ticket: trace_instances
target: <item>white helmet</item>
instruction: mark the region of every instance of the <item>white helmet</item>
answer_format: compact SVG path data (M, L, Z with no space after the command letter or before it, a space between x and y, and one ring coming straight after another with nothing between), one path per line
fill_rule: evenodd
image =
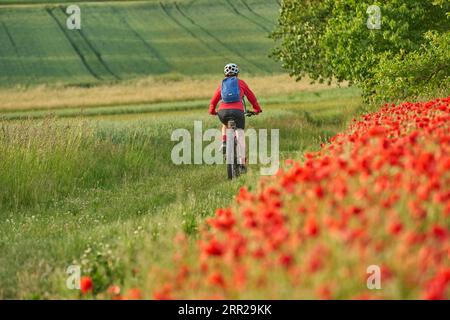
M238 64L230 63L224 67L224 72L225 76L230 76L237 75L239 73L239 69L237 65Z

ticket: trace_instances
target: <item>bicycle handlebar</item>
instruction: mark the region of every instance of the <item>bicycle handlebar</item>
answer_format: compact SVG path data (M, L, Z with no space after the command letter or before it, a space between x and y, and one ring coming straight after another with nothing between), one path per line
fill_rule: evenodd
M257 113L252 111L246 111L245 114L245 116L250 117L256 115L257 115Z
M259 114L258 113L253 111L245 111L244 115L248 117L254 116ZM216 112L214 115L218 115Z

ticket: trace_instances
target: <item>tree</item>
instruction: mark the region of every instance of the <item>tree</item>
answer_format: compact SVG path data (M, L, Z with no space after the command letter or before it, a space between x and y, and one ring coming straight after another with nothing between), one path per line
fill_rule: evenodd
M409 98L416 99L421 97L425 98L430 95L435 96L448 96L450 88L450 32L440 33L429 31L424 36L427 42L421 46L418 50L412 51L406 54L401 53L391 57L387 54L382 55L378 64L373 70L374 73L372 77L365 80L364 86L372 89L372 95L368 98L373 104L377 104L387 101L392 101L403 100Z
M273 54L292 75L299 79L306 75L315 80L321 81L335 79L356 84L362 88L364 97L368 100L375 94L374 77L382 73L377 70L381 62L392 60L401 61L401 57L417 51L430 40L424 36L430 29L437 34L443 34L450 29L450 21L446 15L450 5L448 0L389 0L381 2L346 0L335 1L327 0L285 0L282 4L277 30L271 36L279 43ZM374 5L380 8L380 29L368 28L367 21L373 13L369 8Z

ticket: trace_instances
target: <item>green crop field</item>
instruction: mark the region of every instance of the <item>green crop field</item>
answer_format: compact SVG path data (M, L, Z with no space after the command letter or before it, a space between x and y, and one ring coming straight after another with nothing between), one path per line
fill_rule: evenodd
M111 82L150 75L173 73L195 76L220 72L224 61L234 61L249 73L258 74L269 74L280 71L280 66L267 56L274 43L268 37L275 24L278 8L277 1L230 1L169 1L93 3L79 3L81 11L81 30L67 30L65 4L48 4L25 6L0 6L0 86L24 84L57 83L77 85L86 85L104 82Z

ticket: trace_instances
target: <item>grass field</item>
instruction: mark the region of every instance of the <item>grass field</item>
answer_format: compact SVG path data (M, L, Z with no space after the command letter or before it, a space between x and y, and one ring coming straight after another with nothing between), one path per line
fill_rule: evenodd
M181 102L201 100L204 106L208 105L208 100L221 81L221 75L189 77L170 74L156 77L152 76L136 80L132 80L110 85L100 85L88 88L47 85L34 86L29 88L0 88L0 98L2 102L0 109L0 116L4 116L8 113L38 110L58 111L58 109L77 108L82 109L108 106L146 104L151 104L176 101ZM297 82L293 81L288 75L282 74L263 76L250 76L243 73L242 78L249 83L260 99L272 99L277 96L292 95L304 91L317 91L330 88L327 84L317 84L311 85L308 79ZM332 87L337 87L334 83Z
M235 61L249 74L270 74L280 71L280 66L267 56L274 43L268 37L275 24L278 6L277 1L199 1L168 2L167 1L92 3L80 3L81 13L81 30L67 30L66 23L65 5L49 4L26 6L0 6L0 86L7 86L49 83L84 86L152 75L168 74L174 72L192 76L220 73L225 61Z
M170 151L174 143L170 141L170 134L175 127L192 130L193 120L202 120L204 129L217 126L217 120L207 115L203 109L153 114L119 115L104 117L7 121L1 121L0 156L0 231L0 298L34 298L75 297L76 293L65 288L65 268L74 262L82 263L84 272L94 269L100 279L96 282L107 284L113 282L131 286L137 281L146 281L150 268L154 267L156 260L161 267L170 264L173 236L181 229L195 238L198 222L213 213L215 208L228 204L242 184L253 185L259 176L257 167L252 167L247 176L233 183L227 182L224 167L203 165L175 166L170 160ZM332 89L300 98L292 103L286 98L284 102L264 105L264 114L251 120L248 127L261 128L280 128L280 149L282 159L299 156L306 150L313 150L341 129L360 105L359 92L352 89ZM137 266L141 271L134 275L132 269Z
M243 77L253 89L262 104L263 115L249 119L248 128L280 129L280 159L301 158L305 150L314 150L343 128L362 106L359 91L354 88L318 85L310 85L307 79L297 83L281 72L279 65L267 57L273 42L267 37L275 24L279 4L276 0L166 1L79 1L82 12L82 31L65 30L64 1L2 0L0 6L0 298L77 298L80 292L66 289L66 268L72 264L81 265L83 273L92 276L99 292L113 282L125 288L149 282L157 272L155 268L171 266L175 247L174 236L182 230L193 243L197 238L199 225L219 207L229 205L242 184L254 189L260 176L257 164L251 166L247 175L232 182L227 181L225 167L217 165L174 165L169 157L174 143L169 139L174 129L185 128L192 132L194 120L202 120L204 130L219 126L217 119L207 114L208 100L219 82L224 63L234 61L240 65Z

